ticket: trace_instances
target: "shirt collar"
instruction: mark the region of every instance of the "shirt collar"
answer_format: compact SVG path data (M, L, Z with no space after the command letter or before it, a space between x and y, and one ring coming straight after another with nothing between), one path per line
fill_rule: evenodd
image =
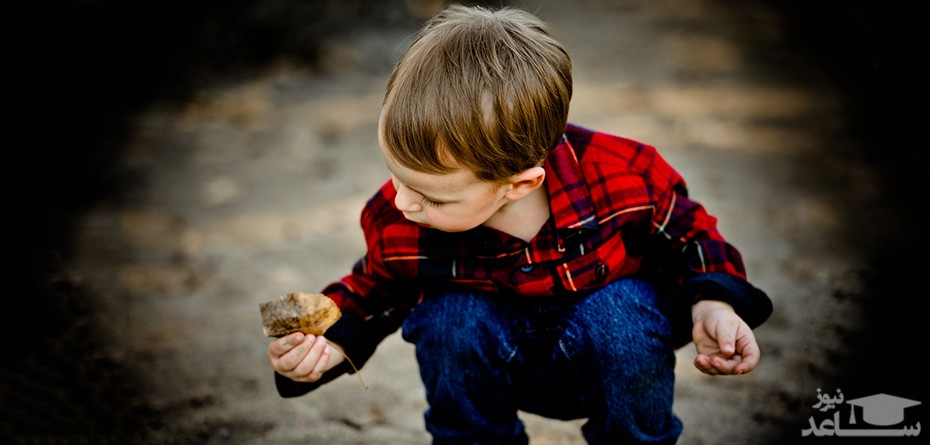
M595 229L598 225L594 206L575 151L567 137L563 135L562 141L551 151L544 165L547 174L546 178L547 190L549 194L550 206L556 227L558 230Z

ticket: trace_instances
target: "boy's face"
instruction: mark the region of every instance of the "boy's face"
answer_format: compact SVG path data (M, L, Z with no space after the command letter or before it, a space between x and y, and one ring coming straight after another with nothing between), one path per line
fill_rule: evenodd
M447 174L433 174L416 171L399 164L383 146L382 151L395 188L397 192L394 203L407 219L423 226L449 232L458 232L468 230L483 224L489 219L509 201L505 196L509 188L505 185L479 181L471 171L463 168Z

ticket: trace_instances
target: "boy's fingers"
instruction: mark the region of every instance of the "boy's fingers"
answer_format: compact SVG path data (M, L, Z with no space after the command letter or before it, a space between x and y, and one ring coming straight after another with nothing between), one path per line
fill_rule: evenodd
M718 328L717 336L718 348L725 357L731 357L736 351L735 342L738 325L734 323L722 323Z
M301 345L301 349L307 348L307 352L303 355L298 363L296 363L293 369L291 378L313 381L318 379L321 375L322 371L317 374L314 374L316 368L318 368L321 360L325 355L325 350L327 349L326 340L322 337L315 337L312 341L308 341L305 345Z
M290 378L301 373L301 366L307 368L306 362L312 351L316 337L309 335L304 335L301 342L283 354L276 360L277 364L275 367L277 370L286 372ZM303 372L304 376L308 371L304 368Z
M724 338L719 343L719 347L722 354L726 357L732 356L735 352L735 348L732 339L728 339Z
M694 360L693 365L700 371L706 374L715 375L716 371L713 367L710 362L710 358L703 354L699 354Z
M332 352L332 348L324 344L322 353L316 365L312 371L310 375L312 378L317 379L321 378L326 369Z
M741 374L746 373L752 370L759 363L761 356L761 351L750 332L750 335L741 339L741 343L740 354L743 359L734 369L734 373Z
M755 365L744 361L739 364L733 368L733 374L744 374L749 372L753 370Z
M714 357L713 362L714 366L720 374L733 374L736 367L743 358L737 354L735 354L728 357Z
M269 352L276 356L280 356L286 353L304 341L305 335L300 332L296 332L277 339L272 342L269 348Z

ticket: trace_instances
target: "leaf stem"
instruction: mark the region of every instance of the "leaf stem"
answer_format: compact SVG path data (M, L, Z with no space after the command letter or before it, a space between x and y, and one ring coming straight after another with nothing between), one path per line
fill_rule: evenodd
M348 356L341 348L336 346L332 343L327 340L327 343L334 349L340 352L353 369L358 377L361 383L366 390L370 388L362 377L361 373Z

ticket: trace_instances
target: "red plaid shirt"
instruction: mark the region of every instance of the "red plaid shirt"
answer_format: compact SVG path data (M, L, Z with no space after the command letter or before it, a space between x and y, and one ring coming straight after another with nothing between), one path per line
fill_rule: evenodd
M631 140L568 125L562 142L552 150L544 166L552 216L530 243L484 226L456 234L423 228L405 219L392 203L396 193L390 181L383 185L363 210L361 220L367 243L367 252L348 275L322 290L343 309L343 317L325 333L328 339L342 346L358 367L363 366L383 339L395 331L426 290L456 285L507 297L530 298L582 295L620 277L635 276L652 282L662 295L658 306L669 318L675 332L675 347L690 343L690 306L699 298L727 300L752 328L764 322L773 310L767 295L746 282L741 256L717 233L716 219L688 197L683 178L660 157L654 147ZM275 382L280 395L292 398L306 393L353 369L345 362L314 383L299 383L275 373Z
M551 211L550 219L530 243L482 225L466 232L450 233L422 227L405 219L393 203L396 192L389 180L364 208L361 219L368 250L349 275L323 289L346 312L363 319L389 314L405 314L429 288L454 284L489 292L530 298L563 295L594 290L617 278L638 275L662 279L666 284L677 285L695 274L722 272L746 279L740 254L721 237L716 228L716 220L698 203L688 199L684 179L650 146L628 139L568 125L563 141L552 150L544 166Z

